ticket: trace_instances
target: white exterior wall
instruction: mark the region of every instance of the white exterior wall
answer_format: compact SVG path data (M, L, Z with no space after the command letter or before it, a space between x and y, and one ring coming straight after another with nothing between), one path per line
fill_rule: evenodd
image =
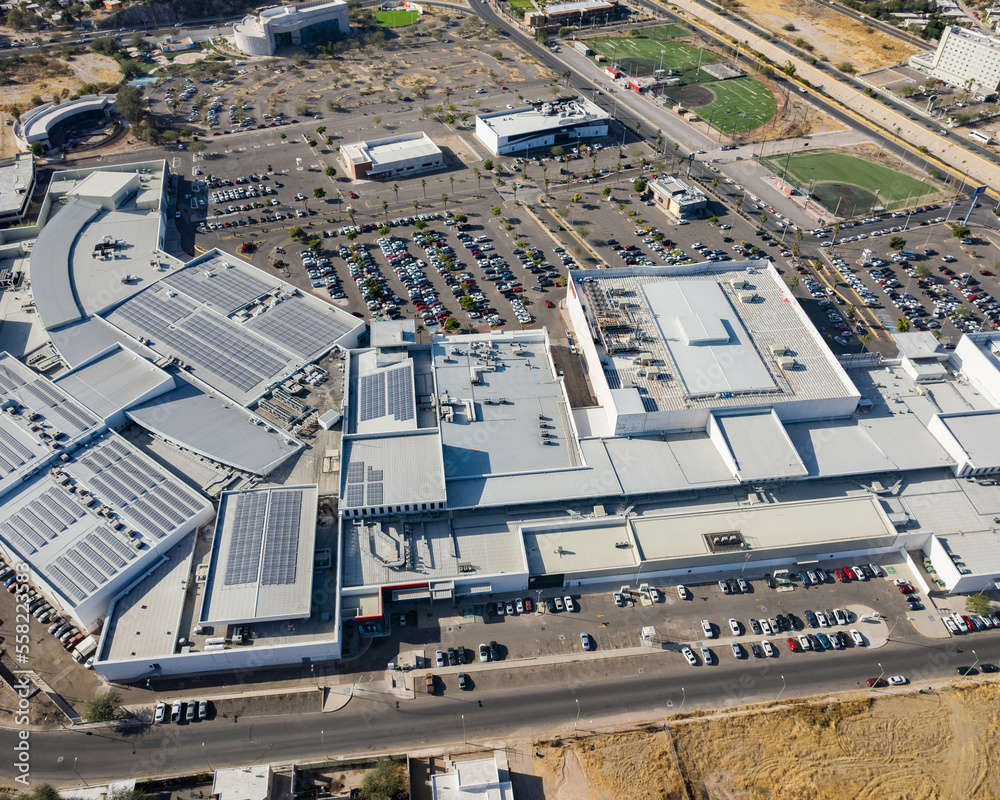
M956 463L954 470L956 477L961 477L971 472L971 467L967 453L944 423L939 415L935 415L927 425L928 432L932 434L940 445Z
M338 660L342 653L341 641L337 640L311 642L281 646L235 645L224 650L212 652L191 652L184 654L169 654L147 658L105 662L95 661L94 669L105 681L129 681L151 674L157 677L186 675L224 670L250 670L285 665L300 665L305 661L323 661Z
M983 35L970 34L953 25L945 29L936 52L930 74L934 77L952 85L963 87L967 81L971 81L974 89L995 91L1000 83L1000 40Z
M348 36L350 32L347 3L342 0L335 0L327 4L299 9L292 6L281 6L264 9L257 14L245 17L242 22L235 23L233 29L233 42L237 49L248 55L269 56L274 54L276 47L276 35L290 32L293 46L301 44L301 29L325 22L336 22L341 33Z
M973 336L966 335L961 338L950 360L954 368L965 376L980 393L996 408L1000 408L1000 373L990 355L984 352L976 342L989 342L997 337L993 334L977 334Z

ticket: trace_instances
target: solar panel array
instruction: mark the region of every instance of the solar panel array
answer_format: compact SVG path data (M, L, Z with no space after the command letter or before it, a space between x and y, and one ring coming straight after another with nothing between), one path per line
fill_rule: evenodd
M343 502L346 507L377 506L383 504L384 490L384 471L370 466L366 467L365 462L355 461L349 461Z
M117 440L108 439L80 460L80 464L87 467L93 474L86 479L88 486L101 501L117 509L124 519L141 532L154 538L161 539L197 513L200 505L181 485Z
M0 364L0 388L5 394L9 394L18 388L24 385L25 381L16 372L5 365Z
M247 393L257 385L279 372L286 366L287 359L271 345L235 322L197 307L181 294L170 297L162 289L158 292L152 290L139 293L111 312L107 317L108 321L136 337L142 336L151 340L149 345L162 354L174 356L204 373L201 377L221 390L230 393L233 386L240 393Z
M233 511L233 521L231 537L223 583L227 586L257 582L259 574L261 549L263 542L262 535L268 498L267 492L256 492L238 496Z
M361 376L359 383L359 421L363 422L379 418L385 415L385 372L379 372Z
M307 358L330 347L341 337L355 327L357 320L331 306L318 306L301 296L293 296L247 321L244 325L301 358Z
M41 414L58 428L74 435L99 424L99 420L52 386L45 378L39 378L22 386L20 392L22 402Z
M274 284L261 279L249 271L233 265L221 256L196 266L180 270L163 279L162 282L194 298L199 302L212 305L221 314L228 315L265 295L274 288ZM210 278L205 272L212 273Z
M358 420L362 422L380 418L391 414L397 422L411 420L415 417L413 369L411 361L397 367L361 376L359 381L358 404Z
M33 459L33 452L21 443L7 431L0 430L0 478L5 476Z
M296 580L298 544L302 502L302 492L293 490L272 492L264 536L264 558L261 579L262 586L294 584Z
M387 406L386 413L393 415L397 421L405 421L413 419L415 414L414 401L414 386L412 362L406 362L403 367L390 370L387 374L386 396Z

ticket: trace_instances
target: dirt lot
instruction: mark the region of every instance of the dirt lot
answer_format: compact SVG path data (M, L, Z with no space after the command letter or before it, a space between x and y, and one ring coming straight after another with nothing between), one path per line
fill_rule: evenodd
M764 26L793 43L800 37L813 46L813 54L817 57L826 56L831 64L837 65L845 61L851 62L859 72L905 61L917 49L895 38L874 30L869 33L866 26L811 0L740 0L739 14L753 20L756 24ZM782 29L789 22L797 29L790 32Z
M871 800L894 797L942 800L1000 797L997 733L1000 725L1000 684L971 683L927 692L869 696L826 704L799 704L778 709L752 709L744 713L671 722L666 732L660 724L632 732L597 735L572 742L533 745L544 757L511 762L512 772L539 777L547 800L645 800L655 798L722 798L737 800L809 798Z
M48 102L56 92L62 97L69 97L84 83L112 82L117 83L121 77L121 73L113 59L89 52L74 56L68 62L60 58L42 58L25 57L9 69L4 71L0 83L0 111L8 111L12 105L17 105L23 110L31 106L31 97L38 95Z

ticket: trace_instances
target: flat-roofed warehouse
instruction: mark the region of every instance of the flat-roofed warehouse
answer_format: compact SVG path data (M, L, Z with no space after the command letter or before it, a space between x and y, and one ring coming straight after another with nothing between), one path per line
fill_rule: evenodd
M476 136L495 155L502 155L526 152L540 148L569 145L583 140L607 136L610 116L593 102L581 96L574 98L564 98L476 116Z
M406 134L369 141L361 141L343 145L340 149L341 160L350 176L355 179L381 180L397 176L414 175L443 167L445 162L440 148L423 132Z

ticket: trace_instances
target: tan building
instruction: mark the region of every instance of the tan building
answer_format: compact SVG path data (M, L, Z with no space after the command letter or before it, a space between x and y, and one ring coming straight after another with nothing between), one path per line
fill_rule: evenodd
M708 199L700 190L677 178L665 176L651 181L648 185L656 205L671 216L679 220L689 220L703 217L707 213Z

